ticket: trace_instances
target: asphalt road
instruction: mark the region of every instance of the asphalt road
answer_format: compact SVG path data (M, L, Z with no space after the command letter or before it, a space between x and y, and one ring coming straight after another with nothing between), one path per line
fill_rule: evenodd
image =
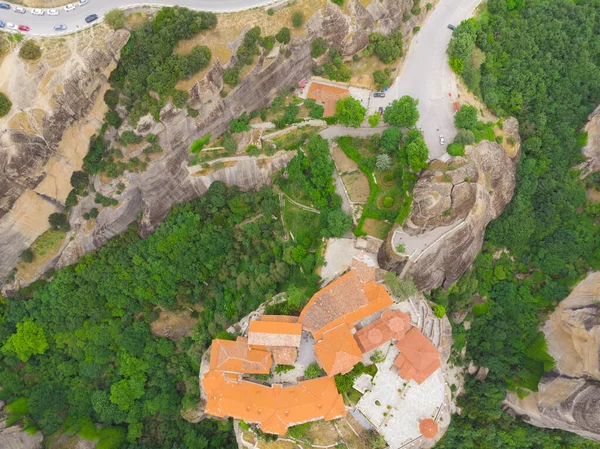
M393 100L408 95L419 100L420 118L416 126L424 131L425 140L429 148L431 159L443 157L447 144L451 143L456 133L453 121L454 110L452 104L456 96L456 78L449 66L446 51L453 32L447 28L448 24L458 25L462 21L472 16L475 8L482 0L440 0L412 42L401 73L386 93L386 98L370 98L369 114L377 111L380 106L384 108ZM440 135L445 137L445 145L440 145Z
M67 12L63 7L53 8L59 11L59 16L51 16L47 14L48 9L43 9L44 15L39 16L31 14L31 8L26 8L27 12L23 14L17 13L12 9L8 10L0 9L0 21L17 25L25 25L30 27L30 31L23 34L39 36L54 36L67 33L71 33L92 26L97 22L88 25L85 21L85 17L91 14L97 14L100 22L108 11L115 9L126 9L131 7L148 5L157 6L183 6L192 9L215 12L227 12L244 10L267 5L275 2L271 0L161 0L154 2L150 1L146 2L133 0L91 0L86 4L79 7L75 1L76 8L72 11ZM54 26L60 24L67 25L67 30L62 32L54 32ZM14 8L13 4L0 0L0 3L8 3ZM10 31L5 27L0 30L6 32Z

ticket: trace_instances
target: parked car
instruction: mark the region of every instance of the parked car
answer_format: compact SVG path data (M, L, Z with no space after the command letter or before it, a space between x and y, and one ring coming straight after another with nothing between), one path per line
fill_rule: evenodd
M5 27L5 23L2 21L0 21L0 28L4 28Z
M448 27L449 29L454 31L455 30L455 26L451 24L449 24Z
M9 22L5 24L8 29L15 30L17 29L17 26L14 24Z
M93 22L98 19L98 16L95 14L91 14L85 18L86 23L90 23Z
M382 89L382 92L387 92L389 89L389 87L386 87Z
M55 31L63 31L67 29L67 26L63 24L58 24L60 25L55 25L54 28Z
M65 11L67 12L71 11L75 9L75 5L73 4L67 4L64 8Z
M35 8L31 10L31 13L34 15L44 15L44 11L43 10L38 8Z
M378 111L379 111L380 116L382 116L384 112L384 111L383 107L379 107Z
M48 15L51 16L57 16L59 15L59 11L55 9L52 9L48 10Z
M26 12L25 8L24 8L20 6L15 6L14 9L14 11L21 14L25 14Z
M5 3L0 3L0 9L5 9L10 10L11 8L11 6L9 4Z
M445 144L445 140L443 136L444 135L440 135L440 145L444 145Z
M78 3L79 6L82 6L88 3L88 0L79 0Z
M20 31L30 31L30 28L28 26L24 25L19 25L18 28Z
M383 96L385 95L380 92L376 92L372 95L376 98L378 98Z

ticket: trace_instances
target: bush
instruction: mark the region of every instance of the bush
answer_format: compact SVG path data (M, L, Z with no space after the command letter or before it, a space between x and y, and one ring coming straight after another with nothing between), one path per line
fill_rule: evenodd
M104 117L105 122L107 123L114 128L117 129L121 126L122 122L122 121L117 111L112 110L108 110Z
M305 369L304 373L304 377L307 379L312 379L316 378L321 377L324 373L321 367L316 363L312 363Z
M408 22L411 19L412 15L411 13L407 12L404 13L402 18L404 22Z
M496 143L501 144L502 144L504 139L503 140L503 136L499 135L501 136L496 136L495 139Z
M387 68L383 70L377 70L373 72L373 79L376 86L379 90L390 86L391 84L390 76L392 73L392 69Z
M239 82L239 70L236 66L225 69L223 76L223 81L227 84L233 86L237 85Z
M119 29L124 28L125 24L125 15L123 11L118 9L114 9L105 14L105 22L114 29Z
M136 134L132 131L128 130L122 133L120 139L119 137L119 142L121 145L126 146L133 144L137 144L141 142L143 138L139 135Z
M405 299L418 293L418 290L415 285L412 279L400 279L396 273L391 272L387 272L384 276L384 280L385 284L388 288L392 294L394 296L401 300L405 300Z
M327 50L328 46L326 41L323 37L318 37L313 40L312 44L312 48L311 55L313 58L317 58L324 54Z
M294 366L288 365L277 365L274 370L276 374L283 374L290 371L294 369Z
M447 151L451 156L464 156L464 145L457 143L453 143L449 145L448 144Z
M340 6L343 6L344 2L344 0L330 0L335 4L336 4Z
M507 139L507 143L512 146L516 144L516 139L514 137L510 136Z
M148 143L153 144L157 143L158 141L158 137L156 134L150 133L148 134L147 134L145 138Z
M28 60L36 60L40 58L42 53L39 45L35 41L31 40L26 40L22 45L19 52L19 56L23 59Z
M404 253L406 251L405 246L404 244L400 244L396 245L395 249L397 253Z
M0 93L0 117L5 116L10 110L12 106L12 102L1 92Z
M366 112L366 108L364 108L360 102L352 97L348 96L348 97L338 100L336 107L336 115L340 124L347 126L351 126L355 128L358 128L364 120Z
M53 230L58 231L62 231L66 232L70 230L66 213L54 213L49 216L48 220L50 225Z
M375 127L378 126L379 123L381 118L380 114L377 112L374 113L368 117L368 121L371 127Z
M210 140L211 136L210 132L209 134L207 134L201 138L194 141L191 146L190 151L192 153L199 153Z
M463 145L469 145L474 143L475 141L475 137L473 131L464 129L460 129L454 139L454 143L460 144Z
M391 34L387 36L377 33L371 33L369 36L369 43L365 51L367 55L372 53L376 54L381 61L386 64L391 64L403 55L403 38L400 30L396 29Z
M21 253L20 257L23 262L27 263L31 263L33 260L34 255L33 251L29 248L28 248Z
M270 9L267 9L266 13L268 14L266 15L273 16L275 14L275 10L273 8L269 8Z
M288 428L288 435L294 439L298 439L302 438L305 433L309 430L310 424L311 423L304 423L302 424L296 425Z
M119 102L119 95L117 91L110 89L109 89L105 92L104 96L104 100L109 109L114 110L118 104Z
M249 118L245 112L237 119L232 120L230 124L230 132L232 133L236 133L243 132L251 129L250 128L249 124L248 126Z
M260 41L260 45L268 52L270 52L274 47L275 41L275 37L273 36L264 36L266 37L262 37Z
M428 3L426 4L426 8L429 12L433 7L432 3Z
M420 14L422 10L421 9L420 7L416 6L411 9L411 14L415 16Z
M370 357L370 361L373 363L381 363L384 361L385 361L386 356L385 355L381 350L375 350L373 354Z
M70 182L71 186L78 192L76 193L82 193L87 187L89 183L89 176L86 172L82 171L76 171L71 174Z
M292 15L292 23L295 28L299 28L303 25L304 21L304 16L303 12L299 11L295 11Z
M246 147L246 151L248 155L252 157L256 157L260 156L261 152L261 150L255 145L249 145Z
M387 154L383 153L376 156L376 163L375 165L378 171L385 171L391 168L392 166L392 161L391 157ZM386 207L390 207L391 205L390 206L386 206ZM393 204L393 200L392 198L392 202ZM384 199L384 203L385 205L385 201Z
M99 193L97 193L94 199L94 203L100 204L105 207L114 206L118 205L118 200L111 198L105 196Z
M281 43L285 45L289 43L291 39L291 34L289 28L285 27L284 27L280 29L280 31L276 34L275 38Z
M433 311L436 317L441 318L446 315L446 310L444 306L439 304L433 306Z
M380 144L381 149L386 152L391 153L396 153L399 149L403 136L402 131L398 128L393 127L384 130L381 135Z
M386 208L390 208L392 207L394 203L394 199L390 196L386 196L383 201L383 206Z
M421 26L415 26L413 29L413 33L415 33L415 34L419 32L421 28L419 27Z

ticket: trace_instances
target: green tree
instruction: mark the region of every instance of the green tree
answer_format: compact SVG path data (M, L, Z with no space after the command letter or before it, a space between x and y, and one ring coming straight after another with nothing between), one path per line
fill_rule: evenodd
M52 213L48 219L52 229L56 231L62 231L67 232L70 228L67 217L67 213Z
M34 255L33 250L32 252L31 248L28 248L22 252L20 256L21 260L26 263L30 263L33 261Z
M329 211L328 211L326 215L326 224L322 232L324 237L333 237L337 238L341 237L351 228L352 224L352 218L339 208Z
M291 33L288 27L282 27L278 33L275 36L277 40L278 41L284 45L289 43L291 39Z
M89 176L86 172L82 171L76 171L71 174L70 182L71 186L79 193L83 192L87 187L89 183Z
M419 118L419 113L417 107L418 101L409 96L402 96L399 100L395 100L389 105L386 108L383 116L384 122L390 125L398 127L405 127L410 128L415 126Z
M384 130L381 135L381 140L380 144L383 151L390 153L394 153L398 151L403 138L402 131L398 128L393 127Z
M361 125L365 118L366 110L359 101L349 96L348 97L338 100L336 107L336 115L340 123L346 126L350 126L357 128Z
M0 93L0 117L5 116L10 110L12 106L11 102L6 95L1 92Z
M36 60L40 58L42 53L40 46L33 40L27 39L21 46L19 51L19 55L22 59L29 60Z
M118 9L114 9L105 14L105 20L107 24L115 30L119 29L124 28L125 24L125 16L124 11Z
M423 169L427 167L429 155L428 154L428 149L423 139L421 137L406 145L405 150L409 168L415 173L417 173Z
M392 69L387 68L383 70L377 70L373 72L373 79L375 84L378 89L389 87L391 85L391 81L390 77L392 73Z
M305 369L304 373L304 377L307 379L313 379L319 377L321 377L324 373L320 366L316 363L312 363Z
M416 287L414 283L411 279L400 279L396 273L391 272L387 272L384 276L384 280L385 284L390 291L392 295L402 300L408 299L409 297L414 295L418 293L418 289Z
M472 130L474 128L478 121L477 115L478 111L474 106L468 105L462 105L459 111L456 113L454 118L455 126L460 129Z
M392 161L391 157L387 154L383 153L376 156L376 166L377 170L381 171L385 171L390 169L392 166Z
M474 143L475 141L475 137L473 131L465 129L459 129L458 133L457 134L454 139L454 142L463 145L469 145Z
M32 321L27 319L16 324L16 332L10 336L2 348L2 352L14 352L21 361L26 362L32 355L39 354L43 354L47 350L49 346L47 342L44 330Z
M328 46L326 41L323 37L318 37L313 40L312 44L312 48L311 55L313 58L317 58L324 54L327 50Z

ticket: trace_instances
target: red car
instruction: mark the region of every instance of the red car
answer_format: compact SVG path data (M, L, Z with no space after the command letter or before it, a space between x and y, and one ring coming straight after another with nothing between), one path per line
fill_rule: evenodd
M24 25L19 25L18 28L20 31L30 31L30 28L28 26Z

